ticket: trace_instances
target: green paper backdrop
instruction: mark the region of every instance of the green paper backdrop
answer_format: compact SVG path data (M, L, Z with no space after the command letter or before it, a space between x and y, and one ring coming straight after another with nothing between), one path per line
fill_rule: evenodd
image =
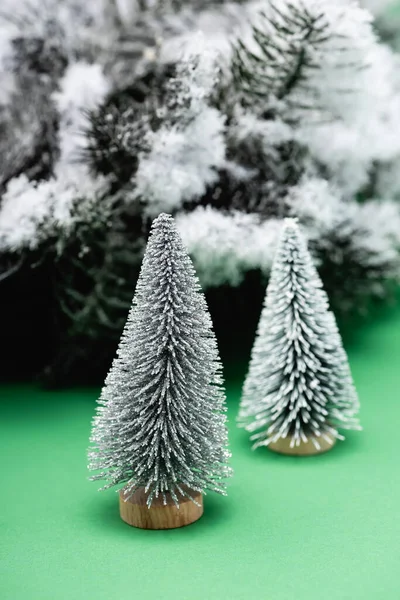
M176 600L322 600L395 600L400 598L400 449L398 437L400 418L400 308L386 310L376 320L345 340L362 405L363 432L349 434L347 440L323 456L304 458L278 456L264 449L251 453L246 433L234 426L245 364L230 364L226 370L234 473L227 499L212 495L206 497L204 518L189 527L171 531L144 531L131 528L119 519L116 492L96 493L97 485L87 481L85 452L98 389L51 392L28 386L2 386L0 429L1 467L0 556L0 600L109 600L130 598Z

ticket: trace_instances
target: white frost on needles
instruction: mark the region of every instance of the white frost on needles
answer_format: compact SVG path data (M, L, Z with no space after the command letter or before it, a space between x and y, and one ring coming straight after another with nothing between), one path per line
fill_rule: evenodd
M79 168L65 169L61 174L46 181L37 182L29 181L25 174L11 180L3 197L0 215L0 251L18 252L23 248L36 249L40 243L54 236L60 240L66 238L77 220L87 220L94 219L98 210L99 198L104 196L107 192L107 184L103 178L93 179L89 177L85 169Z
M110 4L109 0L98 0L94 2L83 2L79 0L1 0L0 29L0 39L9 36L13 38L24 37L33 41L44 39L50 44L55 42L61 45L65 53L71 61L88 54L93 56L93 51L113 44L115 37L114 32L110 27L110 21L107 17L106 8Z
M385 46L376 46L374 52L370 54L369 84L365 94L366 101L355 104L361 108L350 122L342 119L334 119L312 126L303 123L298 126L296 138L307 147L315 163L322 164L333 184L339 187L344 195L349 198L355 195L367 185L376 166L394 163L397 169L400 161L400 137L398 133L400 126L400 102L399 61ZM396 177L387 182L383 175L379 191L382 197L392 197L400 192L400 186ZM378 180L381 171L385 172L381 166L378 172Z
M290 188L286 201L290 214L294 217L298 218L305 226L305 230L308 240L315 241L329 239L329 234L334 231L347 219L352 216L352 212L355 202L346 202L341 198L339 190L336 187L326 180L315 177L304 177L299 184Z
M315 178L305 178L289 191L286 201L291 214L297 217L304 226L304 231L309 241L317 245L320 250L325 250L332 261L341 269L346 260L343 253L343 247L352 253L353 259L365 272L364 279L358 282L356 278L349 283L353 286L369 286L376 296L384 296L386 292L385 283L379 276L380 269L384 269L386 281L397 281L400 276L399 250L400 246L400 208L398 202L387 200L370 200L360 203L355 200L344 200L338 189L326 180Z
M307 239L320 249L325 249L340 268L344 256L332 243L337 237L351 243L353 254L364 269L373 271L384 265L389 278L398 278L400 274L398 251L400 244L400 209L397 202L372 200L361 204L354 200L344 200L339 189L326 180L315 177L304 177L299 184L291 188L285 200L286 209L302 223ZM248 270L260 270L267 276L270 272L281 225L281 220L274 218L263 220L259 215L235 211L223 212L212 207L199 207L188 213L177 213L176 225L193 260L203 287L211 287L226 284L238 286ZM383 294L382 282L373 284L376 294Z
M147 204L147 213L152 216L163 210L171 212L179 208L186 201L193 201L205 193L207 186L215 182L218 178L217 167L224 165L225 155L225 146L223 138L224 121L220 113L215 109L205 106L202 111L190 122L183 129L179 126L163 127L158 131L149 135L151 150L149 154L140 161L136 177L136 192Z
M247 56L242 53L243 65L252 73L253 81L257 81L257 90L250 81L247 97L254 100L254 108L262 114L268 106L273 106L292 118L300 117L303 121L309 119L314 123L329 118L340 118L350 122L360 110L369 109L373 101L370 97L375 93L371 87L370 68L370 57L378 43L372 27L372 16L356 2L345 0L274 0L268 3L262 0L252 5L250 24L244 25L238 36L242 46L250 52ZM302 68L300 81L292 88L298 67ZM299 65L299 51L304 53L305 66ZM252 25L262 38L262 47L257 40Z
M24 248L35 249L43 241L57 234L62 238L68 237L75 220L85 214L87 218L96 218L97 213L96 206L100 197L104 197L108 190L108 185L103 177L93 178L84 165L75 164L84 146L85 139L83 129L86 123L85 111L92 109L100 104L109 90L109 85L99 65L79 62L70 66L60 82L59 90L53 93L53 98L60 114L59 136L60 156L55 168L54 176L46 181L30 181L24 174L11 180L2 198L0 213L0 249L10 251L18 251ZM80 206L77 211L77 200Z
M141 156L135 180L136 194L145 202L148 215L153 216L164 210L170 212L180 208L185 201L192 202L204 194L208 186L218 180L218 169L224 165L226 152L224 136L225 118L220 111L208 105L208 101L216 81L217 76L216 55L205 47L205 43L202 36L198 35L195 39L197 43L189 46L178 68L177 76L170 83L170 97L165 108L166 118L163 125L156 131L149 134L150 151Z
M368 256L378 264L379 260L398 263L398 248L400 248L400 208L398 202L387 200L370 200L360 203L355 200L345 200L341 197L339 189L324 179L304 177L300 183L290 189L286 201L292 215L299 218L306 227L305 231L309 240L316 241L321 245L335 232L339 235L348 236L357 251L368 250Z
M96 472L91 480L106 480L103 489L124 484L125 495L129 496L142 487L148 492L147 503L150 508L154 498L161 497L165 504L167 492L178 505L180 493L191 498L187 488L203 492L210 490L226 495L226 480L230 475L225 399L219 354L206 302L193 267L170 215L161 214L153 223L131 308L112 367L105 381L93 425L89 455L89 468Z
M60 129L59 133L60 145L60 164L68 164L78 161L80 153L85 145L85 139L84 132L87 121L86 112L94 109L102 103L110 88L110 84L103 72L101 65L88 63L80 61L69 66L60 82L60 89L53 93L53 98L60 115Z
M147 134L148 150L139 156L138 169L126 194L127 204L140 198L141 217L155 216L162 211L177 213L177 223L194 259L204 285L239 284L247 270L256 269L269 273L276 241L278 222L268 214L297 214L313 247L324 251L328 260L347 266L352 259L362 272L370 269L380 276L380 285L399 270L400 227L398 206L392 200L400 198L400 61L389 48L377 42L368 12L350 0L283 0L213 3L195 17L195 9L183 1L181 10L166 10L160 18L154 13L154 2L147 2L140 14L144 21L136 22L138 2L116 2L125 23L143 29L145 40L138 40L138 48L161 39L154 58L157 63L179 65L158 115L159 128ZM10 69L14 38L43 39L69 63L63 76L59 72L52 97L60 117L57 124L61 155L49 182L33 182L23 174L8 183L0 203L0 247L5 250L35 248L47 238L63 238L73 227L77 197L82 210L93 208L92 220L95 224L99 212L93 206L108 188L102 180L92 180L84 164L71 167L84 149L85 112L101 104L109 90L117 92L115 76L119 69L119 46L114 44L117 32L108 11L110 0L103 0L84 7L79 0L28 0L21 2L6 0L3 9L14 18L0 22L0 73L4 84L0 91L0 104L9 104L13 86L18 86L17 70ZM244 104L241 89L234 86L231 34L252 50L257 51L249 21L270 34L276 60L268 61L268 53L254 71L268 76L268 85L260 78L261 99L257 100L253 85ZM242 211L195 207L198 201L205 205L209 187L223 186L225 174L245 191L239 200ZM304 44L314 66L305 71L288 96L272 97L301 55ZM322 16L328 34L307 47L300 27L304 14ZM259 16L261 11L269 13L273 4L284 15L293 17L292 6L299 16L296 29L273 27L272 19ZM265 196L279 188L279 199L272 198L273 213L248 214L254 197ZM139 72L136 58L130 56L122 61L129 73ZM24 136L23 150L35 149L33 126L31 140ZM343 284L359 285L362 278L343 276ZM365 195L386 199L357 203L354 198ZM351 257L345 255L341 241L351 240ZM299 119L293 119L291 105L299 107ZM194 34L194 27L203 28L206 35ZM309 109L301 111L301 100L308 101ZM3 111L5 125L11 111ZM108 82L102 66L107 63ZM295 186L301 173L307 175ZM101 65L91 63L94 55ZM364 288L373 290L373 281Z
M211 207L198 207L193 212L179 214L176 218L176 225L189 252L195 264L197 273L204 287L217 286L227 283L234 286L239 285L247 271L253 269L261 269L265 274L270 271L278 233L280 229L280 221L272 219L262 222L259 216L254 214L248 214L238 211L223 213Z
M310 441L319 449L321 438L333 444L334 438L343 439L339 429L360 429L357 416L359 403L347 359L333 313L329 309L328 299L299 228L295 220L286 219L275 256L271 275L252 353L249 371L245 381L238 420L240 425L250 432L255 447L266 446L283 438L289 438L291 447Z

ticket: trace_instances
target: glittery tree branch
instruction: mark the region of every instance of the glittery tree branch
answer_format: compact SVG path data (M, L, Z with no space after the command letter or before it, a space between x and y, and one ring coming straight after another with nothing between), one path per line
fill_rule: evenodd
M225 405L221 368L216 342L206 304L191 262L176 230L172 217L162 214L154 221L131 310L122 336L116 358L106 379L93 425L89 455L89 469L100 471L90 479L106 479L104 489L126 482L126 495L132 494L140 487L146 487L149 507L155 497L162 496L165 503L167 491L178 504L178 492L189 495L184 486L202 492L210 490L225 494L225 479L229 475Z
M292 219L286 219L276 255L253 350L249 371L244 386L239 416L239 424L251 432L255 447L269 444L281 438L291 437L291 447L310 440L319 450L319 440L323 438L330 442L334 438L343 439L337 429L359 429L357 415L359 404L347 358L333 314L329 309L327 297L296 221Z

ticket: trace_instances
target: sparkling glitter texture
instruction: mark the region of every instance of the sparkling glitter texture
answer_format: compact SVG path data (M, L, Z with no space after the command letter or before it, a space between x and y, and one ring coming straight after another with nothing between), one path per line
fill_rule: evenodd
M310 440L318 450L321 437L331 442L334 438L343 439L337 429L360 429L357 417L359 403L347 359L333 313L329 309L327 297L296 220L286 219L276 254L254 345L248 374L244 386L238 422L251 433L255 448L275 442L280 438L291 436L291 447Z
M116 358L107 377L99 400L91 437L92 446L89 450L89 469L98 471L90 479L108 481L102 490L126 482L127 498L143 485L148 493L148 507L160 494L167 502L166 491L178 505L178 494L189 495L183 485L201 492L210 490L225 494L225 479L231 475L227 437L225 398L219 355L206 302L190 259L182 243L171 216L162 213L153 223L132 306L120 342Z

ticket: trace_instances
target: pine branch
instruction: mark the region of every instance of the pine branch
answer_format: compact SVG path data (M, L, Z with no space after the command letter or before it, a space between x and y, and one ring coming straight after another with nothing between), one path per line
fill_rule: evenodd
M308 81L311 73L319 69L320 65L316 58L330 39L331 35L328 24L323 14L311 14L303 4L299 10L290 0L285 3L284 9L280 9L276 0L270 0L269 5L270 11L260 13L261 24L252 26L252 31L254 46L240 40L235 44L232 68L236 86L245 104L251 106L262 98L266 107L274 98L277 102L290 99L298 89ZM303 108L297 97L290 102L292 106L298 105L299 110Z
M97 110L92 111L87 115L88 127L84 133L86 137L86 144L82 157L94 173L113 176L119 187L130 181L135 174L138 166L140 154L149 150L148 134L159 125L158 111L166 94L166 89L173 72L172 67L166 67L160 70L156 69L137 79L128 87L121 90L115 90Z
M57 263L56 298L60 310L67 320L65 327L69 345L73 345L75 341L87 337L99 340L105 338L117 340L123 326L129 308L142 248L142 226L140 220L127 222L122 203L118 200L109 207L109 215L97 229L79 227L72 245L64 250ZM86 248L91 248L87 254L81 250Z

